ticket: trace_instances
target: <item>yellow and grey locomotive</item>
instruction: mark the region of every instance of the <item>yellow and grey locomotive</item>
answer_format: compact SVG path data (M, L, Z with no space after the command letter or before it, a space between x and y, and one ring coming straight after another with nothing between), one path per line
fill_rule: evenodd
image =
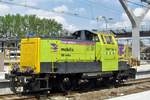
M11 80L11 84L13 92L18 92L18 87L24 92L28 92L45 90L50 91L54 89L58 88L64 91L68 90L73 89L80 86L82 82L88 82L83 80L88 80L92 79L95 82L99 80L110 80L114 82L120 82L123 80L130 78L134 78L135 74L135 70L128 65L126 61L119 61L118 54L118 45L113 35L111 34L95 33L85 30L75 32L72 36L72 39L65 38L61 39L43 38L26 38L21 40L21 52L20 65L14 67L9 75L8 75Z

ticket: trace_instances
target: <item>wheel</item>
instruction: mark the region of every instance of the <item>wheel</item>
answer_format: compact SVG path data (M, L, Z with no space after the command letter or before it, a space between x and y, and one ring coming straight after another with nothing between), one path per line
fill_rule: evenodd
M11 91L17 94L24 92L23 91L23 87L20 81L17 77L12 77L10 81L10 87Z
M71 90L72 90L72 80L71 82L70 78L66 77L68 78L63 78L60 83L60 87L61 91L66 92L67 92Z

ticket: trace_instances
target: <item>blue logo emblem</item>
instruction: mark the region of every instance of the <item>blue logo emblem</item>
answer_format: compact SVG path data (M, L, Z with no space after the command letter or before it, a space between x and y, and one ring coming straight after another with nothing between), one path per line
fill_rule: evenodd
M53 43L51 43L51 49L53 49L53 52L57 52L58 48L57 44Z

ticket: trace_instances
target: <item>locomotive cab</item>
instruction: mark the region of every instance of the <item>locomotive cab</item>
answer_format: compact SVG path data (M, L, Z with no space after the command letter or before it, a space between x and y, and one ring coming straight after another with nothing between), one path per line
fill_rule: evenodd
M85 41L93 42L95 43L94 47L95 49L94 53L95 51L95 61L100 62L99 64L101 64L100 67L101 69L99 70L104 71L113 71L118 70L118 45L115 39L113 34L107 33L96 33L85 30L79 30L81 31L77 31L73 33L74 40L75 39Z

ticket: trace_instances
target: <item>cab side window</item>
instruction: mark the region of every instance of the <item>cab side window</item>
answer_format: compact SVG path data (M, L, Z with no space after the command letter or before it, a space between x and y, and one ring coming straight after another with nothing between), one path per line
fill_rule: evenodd
M81 32L77 32L79 33L74 33L73 35L74 39L80 40L81 38Z
M90 41L94 40L93 39L93 34L87 31L86 33L85 31L85 40Z
M93 37L93 41L95 42L99 42L100 41L98 36L96 35L94 36Z
M112 38L112 36L105 36L105 37L107 44L114 44L114 42Z

